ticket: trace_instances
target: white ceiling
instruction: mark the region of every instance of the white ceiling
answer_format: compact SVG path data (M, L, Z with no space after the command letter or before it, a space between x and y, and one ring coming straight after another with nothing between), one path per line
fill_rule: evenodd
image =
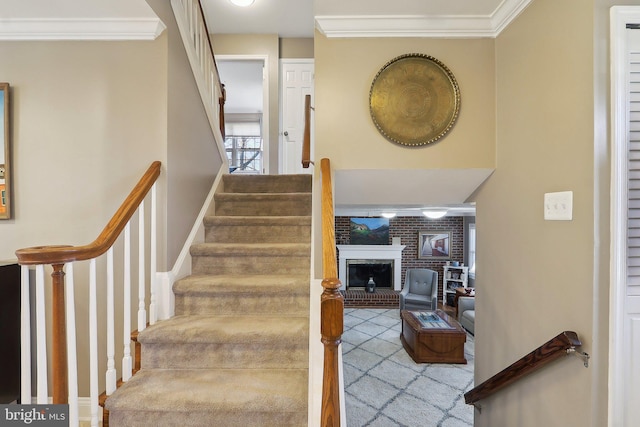
M249 33L278 34L282 37L313 37L314 27L331 37L352 36L372 36L493 37L533 0L317 0L257 0L249 8L240 8L231 4L228 0L201 0L211 31L215 33ZM2 0L0 11L0 39L36 39L39 32L41 39L76 39L80 37L98 39L151 38L158 35L158 31L150 31L148 27L159 21L145 0Z

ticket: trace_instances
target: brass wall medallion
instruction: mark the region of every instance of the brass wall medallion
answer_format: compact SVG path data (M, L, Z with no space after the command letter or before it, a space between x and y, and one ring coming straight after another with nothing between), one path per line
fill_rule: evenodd
M406 54L389 61L376 75L371 86L369 101L371 116L376 126L383 136L394 143L410 146L419 146L431 143L441 138L452 128L457 118L460 106L460 93L458 85L451 71L440 61L430 56L421 54Z

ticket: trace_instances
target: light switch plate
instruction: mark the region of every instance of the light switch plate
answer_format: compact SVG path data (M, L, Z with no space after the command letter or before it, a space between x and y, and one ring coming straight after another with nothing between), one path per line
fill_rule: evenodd
M572 220L572 213L573 191L562 191L564 192L545 193L544 198L544 220Z

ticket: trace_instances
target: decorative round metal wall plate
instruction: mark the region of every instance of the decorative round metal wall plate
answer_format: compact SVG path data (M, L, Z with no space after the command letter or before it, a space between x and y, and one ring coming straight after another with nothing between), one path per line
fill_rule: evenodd
M451 71L440 61L430 56L422 54L406 54L389 61L377 74L372 82L369 100L371 116L377 128L385 138L395 143L410 146L419 146L431 143L441 138L452 128L457 118L460 106L460 93L458 85Z

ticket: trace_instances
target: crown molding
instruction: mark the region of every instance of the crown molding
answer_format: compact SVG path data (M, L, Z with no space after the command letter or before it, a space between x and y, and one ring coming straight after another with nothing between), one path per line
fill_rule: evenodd
M500 34L533 0L505 0L494 12L491 17L492 25L494 29L496 36Z
M496 10L490 15L358 15L328 15L315 17L316 28L326 36L330 38L365 37L419 37L464 38L494 38L530 4L532 0L504 0Z
M493 37L490 17L458 16L434 16L380 15L374 16L368 15L352 16L316 16L316 28L328 38L367 37Z
M166 27L159 18L135 18L115 19L111 18L85 19L70 19L31 18L27 19L0 19L0 40L7 41L42 40L48 41L61 40L154 40L163 32Z

